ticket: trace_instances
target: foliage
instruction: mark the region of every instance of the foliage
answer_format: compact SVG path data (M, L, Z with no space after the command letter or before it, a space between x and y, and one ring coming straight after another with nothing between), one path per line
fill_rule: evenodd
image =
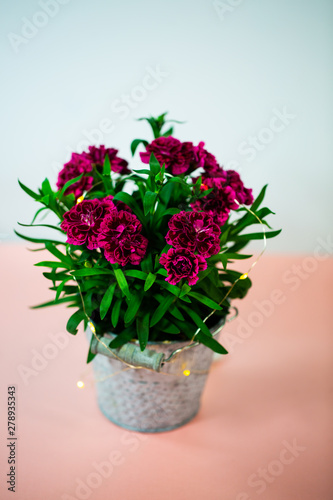
M170 248L165 239L171 217L183 210L189 210L192 203L210 194L212 189L201 190L202 177L194 178L189 174L171 175L165 164L161 165L152 152L148 168L135 170L127 176L113 173L107 153L103 165L92 164L93 185L91 189L84 193L84 200L101 199L111 195L113 203L121 202L131 209L142 225L142 234L149 242L145 256L139 265L111 263L106 259L101 248L90 250L84 245L66 243L65 231L60 227L65 214L79 202L72 193L68 194L68 188L79 181L85 173L70 180L59 190L53 190L47 178L43 181L40 189L36 192L19 182L22 189L40 205L31 223L20 225L27 227L45 226L53 229L58 236L53 239L35 238L16 233L27 241L40 244L39 250L45 249L51 254L51 259L42 261L35 265L48 269L43 274L50 283L50 288L55 294L54 300L34 307L37 308L61 304L65 304L74 310L67 323L67 330L75 336L80 322L86 323L91 318L99 336L110 330L118 335L111 345L120 345L137 338L143 351L149 341L191 339L198 328L201 329L196 339L218 352L226 353L225 349L213 339L209 329L220 317L225 317L230 306L230 299L245 297L251 285L250 278L240 279L241 273L231 270L229 264L237 260L252 257L239 253L251 240L263 238L263 232L245 233L246 229L259 222L242 204L235 212L235 220L228 219L221 228L219 253L207 258L207 268L199 273L197 283L191 286L183 278L175 285L166 281L167 271L160 263L160 256ZM173 134L173 127L169 128L166 113L156 118L144 118L151 126L155 139ZM266 189L265 185L252 205L251 210L269 227L265 219L272 211L262 206ZM59 225L38 224L41 214L52 211L59 219ZM137 139L130 145L133 156L139 146L147 147L148 141ZM123 190L130 180L135 183L135 189L131 195ZM273 238L280 231L266 231L266 238ZM217 310L206 324L203 320L212 310ZM88 360L94 359L89 351Z

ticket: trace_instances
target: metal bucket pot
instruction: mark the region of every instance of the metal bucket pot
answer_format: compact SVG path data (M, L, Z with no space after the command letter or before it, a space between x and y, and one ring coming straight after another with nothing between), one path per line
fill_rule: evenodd
M144 354L148 356L148 365L153 368L132 368L112 356L102 344L97 342L94 349L98 352L93 361L98 403L101 411L109 420L119 426L130 430L150 433L168 431L179 427L185 424L195 417L199 409L201 396L213 358L213 351L201 344L197 344L178 353L174 352L189 344L189 342L149 342ZM130 343L131 359L136 361L141 355L139 345L135 343ZM211 330L215 338L225 324L223 319ZM108 341L113 338L113 334L106 334L103 338ZM118 357L122 357L122 353L118 349ZM145 362L140 362L141 367Z

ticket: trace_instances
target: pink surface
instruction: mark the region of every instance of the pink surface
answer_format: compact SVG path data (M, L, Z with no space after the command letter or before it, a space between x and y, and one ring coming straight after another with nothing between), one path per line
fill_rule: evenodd
M254 286L247 298L238 304L241 316L224 330L225 344L231 354L214 364L204 395L200 414L184 428L158 435L139 435L116 427L102 416L97 408L90 367L85 365L87 346L82 330L75 338L67 334L67 346L56 348L50 335L64 332L68 311L62 307L32 311L28 306L53 298L40 269L32 266L42 256L14 245L1 247L2 316L0 448L1 468L0 498L25 500L122 499L231 500L329 500L333 498L332 387L332 362L333 342L331 317L333 260L327 257L324 250L311 256L264 256L251 273ZM7 462L7 429L6 416L7 386L16 384L17 388L17 482L15 495L7 490L5 475L9 469ZM50 357L33 369L36 352ZM86 388L80 390L75 386L78 379L86 380Z

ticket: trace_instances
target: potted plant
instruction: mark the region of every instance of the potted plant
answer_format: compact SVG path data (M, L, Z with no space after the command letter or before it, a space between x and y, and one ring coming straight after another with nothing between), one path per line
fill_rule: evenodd
M74 309L67 322L67 331L75 336L82 321L90 341L87 361L94 364L99 404L102 411L110 420L126 428L149 432L173 429L189 421L198 412L201 395L214 351L223 355L228 353L217 338L229 312L232 299L244 297L252 284L247 274L230 269L230 262L251 257L240 253L250 240L275 237L280 231L265 231L265 219L272 211L261 206L265 195L266 185L254 201L251 189L246 188L237 172L220 167L215 157L204 148L204 143L182 142L172 136L173 130L165 113L155 118L144 118L151 126L154 137L153 142L137 139L131 143L132 156L141 147L140 157L143 168L130 170L127 161L119 157L117 149L91 146L87 152L74 153L59 174L56 190L46 178L37 193L20 182L20 187L40 205L29 227L44 226L54 229L59 235L57 239L33 238L16 233L29 242L38 243L52 255L52 259L35 264L49 269L44 274L55 294L54 300L34 308L62 304ZM56 225L44 224L38 221L49 210L60 219ZM261 231L253 233L243 233L246 228L257 223L261 223Z

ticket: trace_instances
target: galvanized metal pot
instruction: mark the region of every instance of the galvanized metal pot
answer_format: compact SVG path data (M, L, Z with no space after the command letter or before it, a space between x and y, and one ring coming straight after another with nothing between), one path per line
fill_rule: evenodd
M149 343L144 353L148 361L145 365L153 368L131 368L111 355L100 342L96 344L95 349L98 353L93 360L93 365L97 391L98 404L103 414L115 424L124 428L135 431L153 433L167 431L178 428L193 419L199 410L201 396L213 358L213 351L201 344L196 345L172 356L175 351L189 344L189 342L157 342ZM132 364L143 364L139 344L130 344ZM218 335L224 324L224 319L211 330L214 337ZM112 333L101 338L107 340L113 338ZM147 358L148 354L152 354L152 360ZM121 353L118 349L117 356L121 357ZM166 359L171 356L170 362Z

